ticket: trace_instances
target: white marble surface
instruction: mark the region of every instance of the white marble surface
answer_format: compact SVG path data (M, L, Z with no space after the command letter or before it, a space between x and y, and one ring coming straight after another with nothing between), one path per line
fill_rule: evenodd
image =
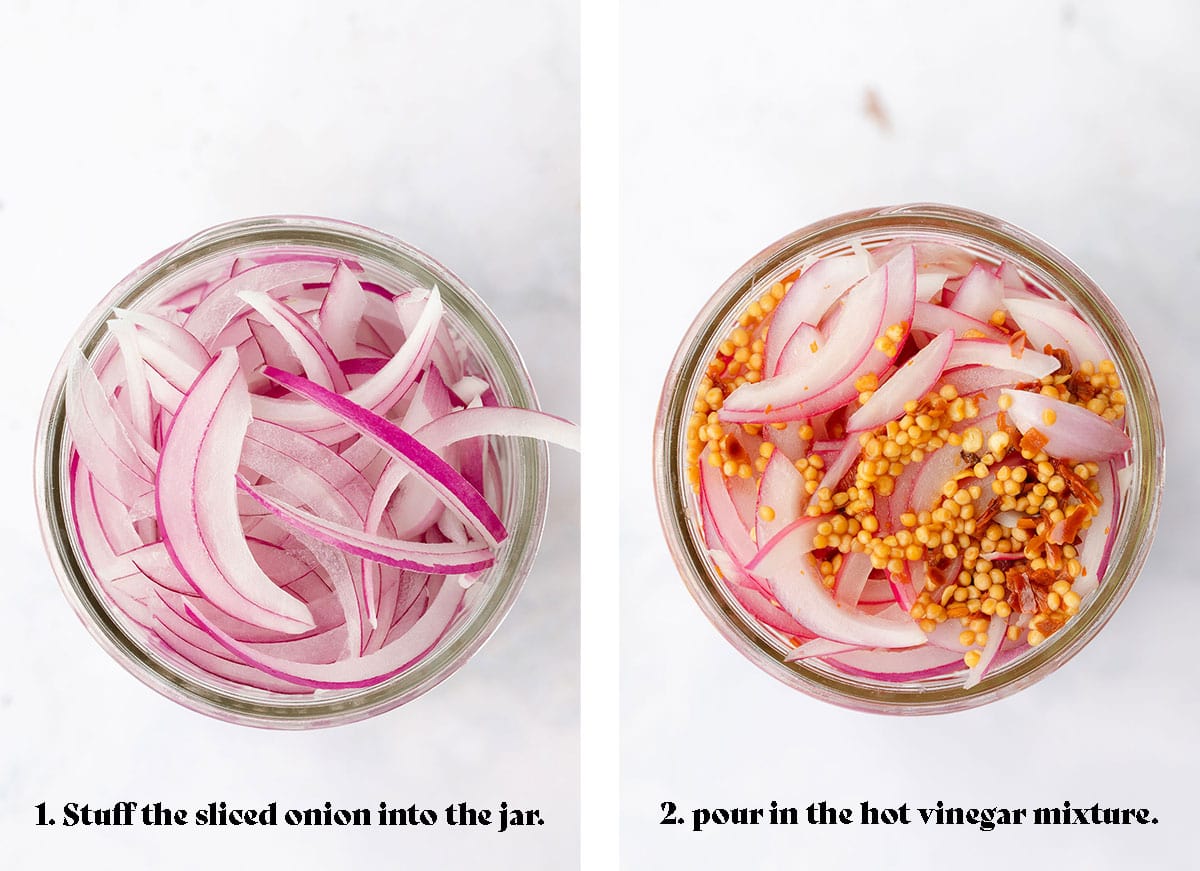
M179 708L142 686L102 652L67 607L43 554L30 490L36 417L50 373L77 323L120 277L151 254L199 229L231 218L268 213L324 214L371 225L414 243L450 266L491 304L524 352L546 409L578 417L578 13L571 2L535 0L501 4L454 2L0 3L0 230L0 349L5 371L0 427L0 524L5 560L0 595L0 863L5 868L246 868L265 859L285 868L362 868L369 862L416 868L565 868L578 856L578 463L572 455L554 455L550 521L540 558L510 616L485 648L457 674L416 702L364 724L303 734L280 734L228 726ZM375 829L62 830L34 827L34 803L112 802L122 798L191 808L213 800L239 805L416 804L441 809L452 801L541 807L548 824L534 831Z
M1197 867L1191 837L1200 807L1194 788L1200 767L1196 740L1200 696L1193 621L1199 603L1190 500L1200 482L1188 453L1200 440L1190 356L1200 324L1194 290L1200 259L1199 62L1193 47L1200 11L1194 3L705 3L681 16L679 4L647 0L626 6L623 18L623 310L622 631L623 850L628 868L818 868ZM705 299L732 271L767 243L811 221L849 209L912 201L945 201L1002 216L1053 243L1093 275L1121 308L1147 354L1160 390L1171 456L1158 541L1141 578L1106 630L1067 667L1015 697L963 715L905 720L852 713L813 701L762 674L722 639L689 598L670 561L653 508L649 437L662 380L678 340ZM693 806L804 805L823 799L839 804L943 802L970 806L1114 805L1151 808L1162 822L1140 830L1022 828L983 834L971 829L749 828L706 831L658 825L662 800ZM865 111L873 92L887 121Z

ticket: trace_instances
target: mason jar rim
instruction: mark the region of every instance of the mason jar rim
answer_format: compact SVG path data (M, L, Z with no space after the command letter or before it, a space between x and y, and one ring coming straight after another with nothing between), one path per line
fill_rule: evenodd
M1157 524L1165 465L1163 425L1156 391L1146 360L1123 318L1099 286L1066 256L1029 232L991 216L955 206L933 203L916 203L847 212L810 224L772 243L734 272L717 290L692 322L668 370L654 426L654 468L656 501L667 544L686 587L708 619L736 649L771 676L816 698L855 710L898 715L946 713L970 708L1010 695L1051 673L1081 650L1111 618L1136 579L1148 555ZM1042 644L984 678L970 690L944 679L912 684L888 684L801 662L785 662L782 642L766 630L730 596L706 551L686 473L685 422L705 367L746 303L809 257L849 251L852 242L870 247L900 239L951 240L990 260L1010 259L1041 288L1068 302L1097 331L1114 358L1127 398L1126 419L1134 445L1130 484L1121 501L1112 552L1104 581L1079 614Z
M77 349L90 359L107 341L105 321L114 307L127 307L167 287L173 275L208 260L258 248L309 247L358 258L426 284L437 282L454 333L469 344L471 354L482 355L490 376L503 380L492 387L506 404L538 410L537 395L519 351L490 308L459 276L419 249L372 228L317 216L278 215L246 218L209 227L150 258L125 277L90 311L68 344L51 379L41 411L34 460L34 489L43 541L61 589L90 634L124 668L155 691L188 708L228 722L273 729L308 729L354 722L388 711L421 695L453 673L478 651L507 615L527 575L539 545L545 521L548 487L548 450L542 442L506 439L503 469L505 512L514 514L498 560L481 582L492 587L463 622L413 667L378 685L362 689L318 692L312 696L286 697L206 683L162 659L126 630L92 580L90 571L78 554L64 484L69 455L64 409L66 370Z

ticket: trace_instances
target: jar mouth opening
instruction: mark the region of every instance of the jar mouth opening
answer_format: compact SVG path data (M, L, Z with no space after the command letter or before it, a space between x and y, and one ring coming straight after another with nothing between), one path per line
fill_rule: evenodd
M699 313L680 344L665 381L655 425L655 488L660 518L672 557L692 597L724 637L756 665L786 684L828 702L863 711L894 714L934 714L970 708L1011 694L1041 679L1076 654L1110 619L1136 578L1148 554L1157 523L1164 465L1162 421L1156 392L1145 358L1121 315L1097 285L1067 257L1029 233L985 214L938 204L913 204L843 213L803 228L764 248L724 282ZM789 645L754 618L728 592L706 550L686 472L686 419L706 365L749 301L810 259L848 251L860 243L870 249L900 238L952 242L989 261L1011 260L1026 279L1072 305L1111 350L1127 396L1127 426L1134 444L1128 486L1121 504L1110 561L1104 581L1079 614L1041 645L996 669L969 691L962 687L962 673L898 685L854 676L819 662L784 662Z
M289 696L239 687L188 670L154 650L107 601L78 550L70 508L68 483L70 440L65 427L64 401L66 370L76 348L90 358L107 346L105 322L114 307L135 307L179 287L172 283L202 263L257 249L317 249L369 263L379 271L424 287L436 283L442 295L448 329L464 343L466 359L488 379L501 404L538 410L537 396L518 350L491 310L460 278L425 253L375 230L329 219L304 216L272 216L236 221L210 228L156 255L127 276L90 312L68 346L50 382L39 422L35 464L35 491L43 540L61 588L90 633L124 668L159 693L191 709L228 721L267 728L294 729L330 726L365 719L420 696L462 666L487 640L510 610L538 549L545 519L548 484L548 450L543 443L525 439L493 440L504 488L500 514L509 532L493 565L478 583L484 591L441 641L409 669L375 687L319 691L310 696Z

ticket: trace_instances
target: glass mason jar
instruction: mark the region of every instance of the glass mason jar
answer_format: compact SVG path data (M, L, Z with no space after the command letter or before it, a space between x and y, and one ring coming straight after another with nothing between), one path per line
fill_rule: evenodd
M1002 698L1028 686L1063 665L1097 634L1127 595L1147 556L1157 523L1164 469L1162 418L1155 389L1144 357L1122 316L1094 282L1061 253L1025 231L987 215L941 204L915 204L841 214L806 227L772 244L735 272L705 305L683 339L667 375L655 425L655 485L660 516L669 548L687 587L707 617L733 646L764 671L790 686L828 702L863 711L894 714L930 714L962 710ZM898 684L848 675L818 660L784 661L791 648L782 638L753 618L729 593L706 550L694 494L687 480L686 425L698 386L720 343L730 334L746 306L809 259L850 252L852 242L872 249L898 238L950 242L993 264L1009 259L1028 282L1071 304L1110 349L1127 397L1126 424L1133 446L1129 477L1115 525L1112 555L1103 582L1076 616L1042 644L987 674L977 686L964 690L962 672Z
M93 309L71 341L51 380L40 418L35 460L35 490L41 528L47 551L63 592L91 634L130 673L163 695L191 709L230 722L280 729L321 727L356 721L392 709L426 692L464 664L485 642L512 606L537 551L545 519L549 458L544 444L527 439L498 439L494 446L502 479L503 503L497 511L509 532L492 566L473 588L481 591L437 645L410 668L383 683L364 689L320 690L308 696L292 696L235 685L168 658L145 640L146 631L122 616L103 593L82 556L69 505L70 439L65 426L64 397L68 362L77 348L92 361L115 352L115 342L105 325L115 308L146 308L187 286L188 280L236 257L283 249L357 260L367 277L389 287L439 286L445 308L444 319L453 337L463 346L465 369L488 380L500 405L537 409L537 399L527 371L510 337L482 300L452 272L421 251L377 231L344 222L315 217L277 216L240 220L210 228L153 257L128 275Z

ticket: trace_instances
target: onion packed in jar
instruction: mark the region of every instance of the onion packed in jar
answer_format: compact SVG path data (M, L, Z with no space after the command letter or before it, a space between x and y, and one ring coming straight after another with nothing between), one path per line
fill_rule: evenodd
M937 690L930 711L977 703L1021 686L1004 675L1041 676L1086 640L1124 593L1109 590L1114 546L1134 474L1161 461L1142 456L1125 373L1144 365L1131 340L1116 347L1088 312L1047 279L1035 244L1011 227L992 245L955 225L882 232L867 219L858 235L845 227L837 242L750 272L723 323L706 322L709 340L703 352L694 344L689 397L674 397L678 499L690 515L693 538L723 593L719 609L757 630L755 645L804 687L835 701L875 710L911 710L925 703L913 690ZM1068 653L1041 659L1037 673L1024 662L1062 633L1074 640ZM1154 400L1144 368L1135 372L1138 400ZM1156 406L1139 421L1156 433ZM1116 586L1133 577L1122 567Z
M117 289L67 353L47 401L48 443L40 446L41 473L62 475L60 488L45 488L44 528L60 577L89 628L137 674L173 698L217 716L264 725L312 725L355 719L406 700L437 682L475 650L510 605L540 535L545 493L544 441L575 448L575 426L539 411L517 354L488 310L452 274L414 250L372 231L319 219L261 219L215 228L150 261Z

